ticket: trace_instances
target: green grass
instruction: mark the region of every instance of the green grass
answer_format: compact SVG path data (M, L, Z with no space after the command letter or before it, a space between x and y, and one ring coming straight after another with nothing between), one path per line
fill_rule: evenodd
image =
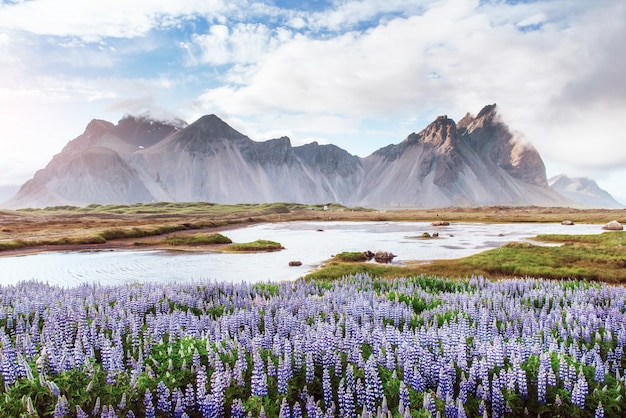
M529 243L510 243L502 247L456 260L437 260L422 264L394 266L365 263L344 262L334 259L318 270L305 276L305 279L332 280L356 273L367 273L373 276L389 278L402 276L410 277L422 274L464 278L473 275L484 275L488 277L531 277L557 279L568 279L602 281L613 283L626 283L626 230L592 235L541 235L535 238L538 241L561 245L555 246L536 245Z
M336 254L334 258L334 260L344 262L362 262L367 261L367 257L364 252L341 252L343 253Z
M457 264L462 268L466 268L468 273L477 270L491 275L504 276L527 276L560 279L565 278L576 279L599 280L609 282L626 282L626 248L622 243L626 244L626 232L620 231L591 235L542 235L535 237L537 241L562 244L558 246L545 246L526 243L511 243L499 248L457 260Z
M372 263L365 263L345 262L331 261L322 268L304 276L305 280L317 280L324 281L333 280L353 274L362 273L366 273L373 277L378 277L391 279L397 277L407 277L421 274L421 270L410 267L394 266Z
M229 245L226 249L227 251L240 252L270 251L279 250L283 248L280 243L268 240L257 240L252 242L246 243L241 243L233 244Z
M195 246L204 245L227 244L233 243L231 239L219 233L198 233L196 234L174 234L163 239L161 243L174 246L182 246L186 245Z

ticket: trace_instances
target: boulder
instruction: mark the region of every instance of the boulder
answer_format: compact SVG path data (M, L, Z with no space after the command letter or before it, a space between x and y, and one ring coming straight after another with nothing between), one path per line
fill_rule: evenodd
M570 220L564 220L560 223L563 225L567 225L569 226L574 225L574 222Z
M612 220L614 221L609 222L602 227L603 229L607 230L611 230L615 231L619 230L623 230L623 225L617 221L616 220Z
M385 251L377 250L374 256L375 261L379 263L390 263L396 255L388 251Z

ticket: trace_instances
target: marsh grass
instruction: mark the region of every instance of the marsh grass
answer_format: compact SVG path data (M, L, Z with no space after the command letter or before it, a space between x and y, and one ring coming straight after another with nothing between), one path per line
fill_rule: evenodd
M368 257L366 256L364 252L341 252L343 253L336 254L333 259L337 261L346 262L363 262L367 261Z
M183 246L187 245L192 246L223 244L228 244L233 243L231 239L219 233L198 233L193 235L183 234L173 234L163 239L162 243L167 245L178 246Z
M626 248L621 244L626 242L626 231L608 232L596 235L541 235L535 238L536 241L561 244L556 246L511 243L499 248L458 260L460 266L465 266L469 269L475 269L499 276L528 276L558 279L576 279L597 280L609 282L622 283L626 282Z
M242 243L232 244L226 247L226 251L241 252L271 251L276 251L284 248L280 243L268 240L257 240L252 242L246 243Z
M366 263L350 263L333 260L318 270L304 277L308 279L330 280L357 273L368 273L374 276L389 277L404 276L408 277L423 274L434 274L439 276L465 278L475 275L483 275L494 278L505 277L537 277L553 279L567 279L601 281L613 283L626 283L626 230L592 235L542 235L535 237L536 241L561 245L555 246L535 245L531 243L513 242L498 248L460 259L450 260L437 260L426 263L399 266L377 265Z

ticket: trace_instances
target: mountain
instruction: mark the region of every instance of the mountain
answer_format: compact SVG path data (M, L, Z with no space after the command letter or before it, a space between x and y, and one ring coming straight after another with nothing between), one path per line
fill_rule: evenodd
M571 206L575 204L548 187L543 161L535 149L525 142L500 119L495 104L484 107L476 116L468 114L457 123L445 116L439 117L419 133L413 133L401 142L384 147L362 159L336 146L313 143L294 147L286 136L258 143L235 130L215 115L206 115L189 125L181 121L170 123L153 121L147 118L126 116L116 124L100 120L91 121L83 134L73 140L29 181L25 183L8 205L12 207L36 207L67 204L76 205L165 201L206 201L224 203L250 203L284 201L307 203L337 202L350 206L363 206L384 208L505 205Z
M595 181L591 179L583 177L579 177L571 178L563 174L549 178L548 184L555 191L571 200L588 207L617 209L626 207L613 198L611 194L599 187Z

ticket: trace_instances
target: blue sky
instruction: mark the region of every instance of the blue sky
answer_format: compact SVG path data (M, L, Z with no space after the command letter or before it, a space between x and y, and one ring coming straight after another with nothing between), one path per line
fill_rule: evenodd
M456 120L495 101L505 121L538 149L546 163L548 175L590 176L622 202L626 202L626 131L621 126L626 119L626 58L622 41L626 38L626 2L619 0L546 0L542 1L466 0L303 0L299 1L145 0L18 0L0 2L0 151L0 184L21 184L41 168L94 118L116 122L125 114L149 114L160 119L178 117L190 123L205 114L215 114L257 142L286 135L295 146L310 142L333 143L360 157L421 130L438 115L446 114Z

